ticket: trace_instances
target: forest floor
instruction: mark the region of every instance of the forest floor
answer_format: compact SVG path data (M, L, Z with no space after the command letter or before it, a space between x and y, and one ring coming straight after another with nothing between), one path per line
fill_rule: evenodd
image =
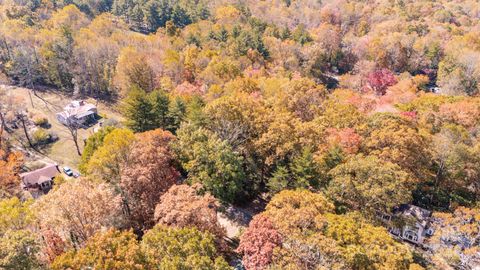
M62 94L57 91L38 91L34 94L31 90L19 87L0 85L0 87L7 89L7 94L20 98L27 111L29 116L37 115L47 118L50 125L46 132L52 133L58 136L58 140L36 151L30 148L24 134L20 128L15 131L12 135L15 146L20 147L27 152L29 157L27 161L26 167L36 167L35 163L50 163L54 162L62 166L68 166L76 170L80 161L80 157L77 153L73 139L68 129L56 119L56 113L63 111L63 107L76 98ZM123 119L120 113L112 108L117 108L110 104L106 104L89 97L86 101L96 105L99 113L105 118L110 118L122 121ZM94 133L94 128L99 125L94 125L86 129L78 129L78 144L83 151L84 142L88 137Z

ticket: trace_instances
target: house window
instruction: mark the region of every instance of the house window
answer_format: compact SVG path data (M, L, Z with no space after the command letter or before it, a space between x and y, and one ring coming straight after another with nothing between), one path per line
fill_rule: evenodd
M389 231L391 233L398 236L400 235L400 229L396 228L390 228Z
M418 241L418 238L417 233L410 230L406 230L403 235L403 238L407 239L411 241L415 241L414 242Z

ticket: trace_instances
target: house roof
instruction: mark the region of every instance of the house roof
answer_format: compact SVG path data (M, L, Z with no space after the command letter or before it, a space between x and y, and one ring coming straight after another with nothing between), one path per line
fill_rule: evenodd
M408 216L412 217L416 219L421 223L427 223L432 214L432 212L428 210L414 205L408 204L403 204L393 209L393 213L397 215L400 214L404 216Z
M81 101L73 101L64 107L64 111L57 114L63 115L61 116L65 118L72 116L78 119L92 114L95 113L97 109L95 105Z
M19 175L21 178L24 185L28 186L42 183L50 180L54 177L60 172L58 169L57 165L53 164L51 164L39 169L29 172L23 173Z
M84 111L86 112L82 112L75 115L75 118L80 119L78 118L83 118L83 117L96 113L93 111Z

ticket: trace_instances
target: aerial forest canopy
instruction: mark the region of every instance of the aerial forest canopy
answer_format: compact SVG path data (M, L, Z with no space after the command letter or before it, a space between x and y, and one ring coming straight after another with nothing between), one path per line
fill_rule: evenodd
M56 176L50 192L33 200L20 187L24 161L37 141L42 141L44 128L28 136L27 123L44 126L46 120L33 118L25 107L28 102L15 99L0 87L0 269L244 269L248 270L311 269L392 269L409 270L432 269L478 269L480 262L480 3L476 0L97 0L4 0L0 2L0 86L24 88L38 96L52 93L67 99L94 99L121 114L121 121L105 124L77 143L77 131L70 128L76 147L79 178ZM19 144L12 127L24 129L29 144Z

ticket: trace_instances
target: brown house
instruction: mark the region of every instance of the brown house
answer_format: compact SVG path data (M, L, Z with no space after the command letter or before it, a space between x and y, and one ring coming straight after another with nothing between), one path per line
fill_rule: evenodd
M37 198L44 194L48 193L53 186L53 180L56 175L60 172L57 164L51 164L39 169L33 171L20 174L21 182L22 180L21 186L23 190L29 191L34 198Z

